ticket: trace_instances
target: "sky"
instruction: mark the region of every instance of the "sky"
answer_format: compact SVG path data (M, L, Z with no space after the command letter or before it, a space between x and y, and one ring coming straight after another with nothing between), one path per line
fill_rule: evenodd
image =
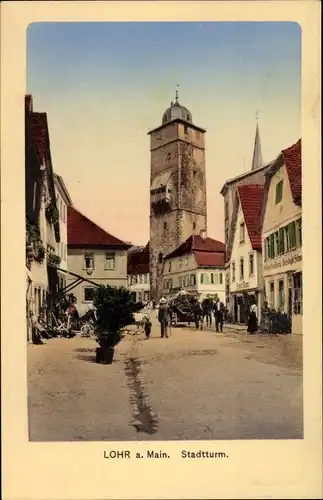
M27 71L26 92L33 95L34 111L47 112L54 171L63 177L76 208L113 235L136 245L145 245L149 238L149 202L150 156L148 131L160 125L163 113L175 97L175 90L179 84L179 101L191 111L194 124L206 129L206 161L208 236L223 241L223 199L220 192L225 180L249 170L251 166L257 114L264 162L273 160L280 151L296 142L301 136L301 28L295 23L274 22L156 23L33 23L27 29Z

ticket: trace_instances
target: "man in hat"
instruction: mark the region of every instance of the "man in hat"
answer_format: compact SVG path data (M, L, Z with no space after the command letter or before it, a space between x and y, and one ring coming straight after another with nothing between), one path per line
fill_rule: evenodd
M169 316L169 307L167 303L167 299L163 296L162 296L159 302L158 317L161 327L161 338L165 338L164 337L168 338L168 329L167 331Z

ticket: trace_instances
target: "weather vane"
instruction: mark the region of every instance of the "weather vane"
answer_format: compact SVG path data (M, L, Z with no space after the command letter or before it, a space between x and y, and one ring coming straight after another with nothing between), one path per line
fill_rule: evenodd
M179 84L176 85L177 89L176 87L175 99L175 102L178 102L178 92Z

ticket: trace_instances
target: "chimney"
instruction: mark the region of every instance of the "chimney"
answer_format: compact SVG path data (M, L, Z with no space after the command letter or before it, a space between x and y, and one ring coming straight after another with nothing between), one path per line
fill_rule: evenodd
M206 229L204 229L200 231L200 235L202 239L206 239L207 237L207 233Z

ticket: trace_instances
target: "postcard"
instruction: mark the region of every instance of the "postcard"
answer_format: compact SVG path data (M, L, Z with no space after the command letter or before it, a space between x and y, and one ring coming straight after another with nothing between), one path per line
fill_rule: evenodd
M305 1L289 2L40 2L6 2L2 7L1 109L2 245L3 489L6 500L169 498L318 498L322 493L322 375L320 206L319 36L318 3Z

